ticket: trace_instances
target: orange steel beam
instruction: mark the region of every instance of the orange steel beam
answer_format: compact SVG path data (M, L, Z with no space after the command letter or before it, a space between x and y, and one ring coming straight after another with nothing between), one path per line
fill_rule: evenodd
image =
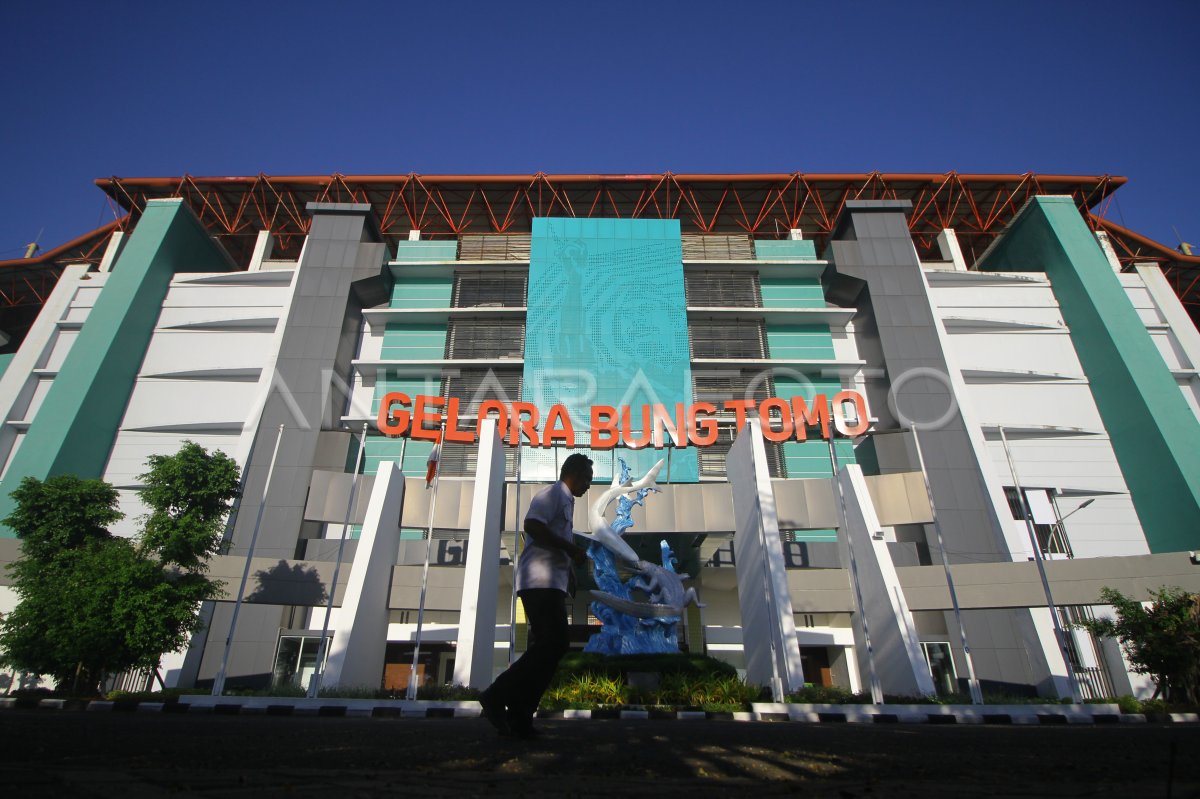
M528 231L533 217L553 215L559 216L680 219L685 232L783 235L787 229L800 227L823 246L847 200L857 198L904 198L914 201L909 224L920 249L931 249L937 230L953 226L978 253L1030 196L1039 193L1069 193L1086 212L1125 182L1124 178L1106 176L894 173L673 174L613 175L564 174L486 175L283 176L139 178L112 178L96 181L116 203L137 215L151 197L182 196L239 261L246 261L257 229L272 229L284 254L308 233L308 218L303 206L310 201L370 202L388 241L400 240L408 229L420 229L427 238L454 237L469 233L511 233Z

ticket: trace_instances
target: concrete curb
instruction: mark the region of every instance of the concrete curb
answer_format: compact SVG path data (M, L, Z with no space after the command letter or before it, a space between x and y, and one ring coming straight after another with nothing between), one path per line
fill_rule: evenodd
M1114 704L1092 705L858 705L753 703L750 711L726 712L633 708L570 709L538 712L538 718L572 720L673 720L684 721L729 720L743 722L863 724L939 724L1078 725L1162 723L1200 724L1200 713L1125 714ZM67 711L289 716L351 718L478 718L481 711L476 701L459 702L355 699L310 699L275 697L219 697L186 695L173 702L125 700L116 701L19 698L0 698L0 710L30 709Z

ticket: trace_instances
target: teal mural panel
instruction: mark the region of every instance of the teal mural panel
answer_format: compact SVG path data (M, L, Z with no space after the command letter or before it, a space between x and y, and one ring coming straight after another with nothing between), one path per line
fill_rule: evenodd
M760 282L763 304L767 308L822 308L827 305L820 279L808 278L761 277Z
M673 412L676 403L690 404L692 396L680 231L678 220L643 220L538 218L533 221L522 398L537 405L543 417L553 404L566 404L577 434L590 428L591 405L630 405L635 409L633 429L641 433L640 406L661 403ZM527 447L522 454L522 478L533 481L553 480L564 453ZM696 482L699 477L698 457L694 447L670 453L671 482ZM644 471L665 453L651 449L622 452L636 475ZM612 453L595 453L597 480L611 479Z

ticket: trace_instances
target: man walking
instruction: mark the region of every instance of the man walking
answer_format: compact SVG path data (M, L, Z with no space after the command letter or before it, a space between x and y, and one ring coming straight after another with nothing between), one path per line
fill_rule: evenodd
M483 715L501 733L530 739L538 734L532 723L533 716L561 658L569 648L566 600L569 593L573 595L573 566L584 564L587 550L575 543L573 530L574 500L588 492L593 476L592 460L577 452L567 457L561 468L559 480L536 495L531 502L524 521L524 546L517 565L516 585L530 629L528 650L479 697Z

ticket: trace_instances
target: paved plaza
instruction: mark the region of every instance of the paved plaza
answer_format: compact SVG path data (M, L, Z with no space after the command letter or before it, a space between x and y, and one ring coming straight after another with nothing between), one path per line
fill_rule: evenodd
M573 797L674 796L954 797L1035 796L1200 797L1200 726L1169 724L1073 726L823 725L713 721L542 721L543 737L533 742L501 739L480 719L396 719L194 715L17 710L0 713L0 795L6 797L60 796L137 798L181 794L218 797L487 796Z

